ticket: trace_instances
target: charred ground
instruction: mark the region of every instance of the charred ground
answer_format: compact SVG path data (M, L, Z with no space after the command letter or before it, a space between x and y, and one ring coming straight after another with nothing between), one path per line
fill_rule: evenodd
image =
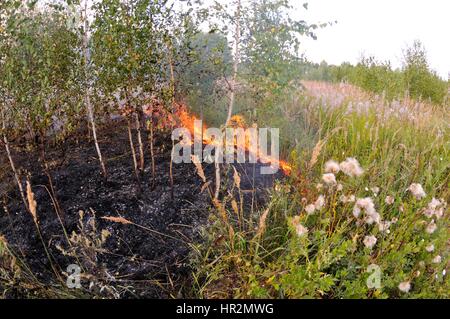
M49 148L47 154L57 199L64 214L63 223L69 238L73 232L89 239L90 243L83 242L69 245L48 190L49 183L35 152L16 147L13 156L24 177L28 175L36 200L39 225L44 241L58 270L63 274L69 264L81 264L89 275L82 280L84 289L92 282L90 289L109 294L130 297L143 297L164 298L187 295L183 288L189 286L191 269L189 264L190 244L201 241L201 229L208 224L211 202L207 191L202 191L202 183L192 164L174 164L174 199L171 198L169 178L170 148L170 134L160 134L155 137L156 187L151 187L150 159L146 151L146 168L141 177L141 192L137 186L133 173L129 143L125 123L119 120L102 127L99 136L109 175L106 182L100 171L95 151L87 130L78 131L64 142ZM0 210L0 233L4 234L17 256L27 263L34 275L44 284L53 284L55 279L50 262L32 219L21 200L8 167L6 156L1 156L2 177L0 187L3 204ZM267 188L272 184L275 177L266 177L259 175L259 164L236 165L241 176L247 210L255 209L264 202ZM122 217L138 225L115 223L101 218L106 216ZM214 165L203 165L208 179L214 180ZM224 178L225 182L232 174L229 169ZM107 234L107 240L102 240L101 234ZM71 256L75 252L82 259ZM80 220L80 210L85 212ZM113 287L121 286L121 292Z

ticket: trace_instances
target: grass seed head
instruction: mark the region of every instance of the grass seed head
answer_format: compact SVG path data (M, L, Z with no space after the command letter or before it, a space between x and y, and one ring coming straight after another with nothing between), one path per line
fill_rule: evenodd
M122 217L105 216L103 217L100 218L116 223L125 224L133 224L132 222Z
M26 183L27 187L26 189L27 193L27 198L29 211L33 218L33 220L36 224L38 223L37 212L37 203L35 199L34 194L32 190L30 182L27 179Z

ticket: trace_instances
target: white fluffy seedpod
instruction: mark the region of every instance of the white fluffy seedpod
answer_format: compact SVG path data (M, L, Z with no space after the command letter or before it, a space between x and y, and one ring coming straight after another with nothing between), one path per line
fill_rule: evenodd
M315 209L316 209L314 204L310 204L306 206L305 209L305 210L308 215L312 215L314 213Z
M400 291L405 292L403 293L408 293L410 291L411 287L411 285L409 281L404 281L406 282L401 282L398 287Z
M393 204L395 200L394 197L390 196L386 196L385 201L385 202L387 205L391 205Z
M430 223L426 228L426 232L429 234L433 234L436 230L437 229L437 225L436 225L434 220L433 219Z
M364 172L359 163L355 158L347 158L346 160L340 163L340 168L343 173L351 177L357 177L361 176Z
M343 203L348 203L355 202L356 199L354 195L344 196L346 195L341 195L340 197L340 201Z
M437 256L433 258L432 262L436 264L437 264L441 263L442 259L443 258L439 255L437 255Z
M367 212L366 210L366 216L365 221L367 224L372 225L373 223L378 224L381 222L381 217L379 213L375 211L373 212Z
M325 197L322 195L320 195L317 199L314 205L317 210L321 210L325 204Z
M415 183L414 183L410 185L408 189L412 194L415 198L419 200L427 196L421 184Z
M380 221L378 224L379 230L380 232L385 233L390 233L390 227L392 223L393 222L387 221Z
M330 173L337 174L340 170L340 168L339 163L333 160L330 160L325 163L325 171L326 173Z
M358 205L355 205L352 212L354 217L357 218L360 216L361 212L361 210Z
M438 219L442 218L444 213L444 210L445 206L444 201L439 200L435 198L433 198L426 208L423 211L423 213L426 217L431 218L434 216Z
M365 236L363 242L366 248L372 249L375 245L377 241L377 238L375 236L371 235L369 236Z
M297 235L297 236L301 237L307 234L308 232L308 228L307 228L300 223L300 216L295 216L292 220L292 224L294 228Z
M324 175L323 173L322 179L325 183L329 185L333 185L337 183L335 175L332 173L325 173Z
M380 188L376 186L374 187L372 187L371 190L375 196L378 195L379 191L380 193Z

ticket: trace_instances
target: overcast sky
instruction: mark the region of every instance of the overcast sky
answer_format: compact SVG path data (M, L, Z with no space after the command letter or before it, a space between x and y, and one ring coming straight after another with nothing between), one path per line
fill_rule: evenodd
M304 50L308 58L315 62L326 61L333 64L339 64L344 61L357 62L362 53L366 55L373 55L382 60L391 60L394 67L401 66L402 50L416 39L421 40L427 51L431 67L446 79L450 71L450 0L308 0L300 1L294 0L300 9L302 2L309 2L309 11L297 9L294 15L298 18L304 18L309 22L327 22L337 20L337 24L318 31L318 41L304 40Z

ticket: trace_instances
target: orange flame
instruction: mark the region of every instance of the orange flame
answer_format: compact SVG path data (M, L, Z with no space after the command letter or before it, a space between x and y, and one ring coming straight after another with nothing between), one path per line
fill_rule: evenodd
M204 143L211 145L216 145L222 141L213 140L206 135L205 132L207 130L207 126L203 124L202 130L194 124L196 120L200 120L196 116L189 114L186 107L180 104L177 109L177 116L179 120L181 125L189 130L191 134L201 136ZM280 160L276 158L269 155L264 155L258 150L255 151L254 149L250 147L250 142L246 137L245 144L245 150L261 160L265 163L277 164L282 170L285 175L290 175L292 168L286 161ZM245 120L241 115L236 115L231 118L230 126L236 128L246 128Z

